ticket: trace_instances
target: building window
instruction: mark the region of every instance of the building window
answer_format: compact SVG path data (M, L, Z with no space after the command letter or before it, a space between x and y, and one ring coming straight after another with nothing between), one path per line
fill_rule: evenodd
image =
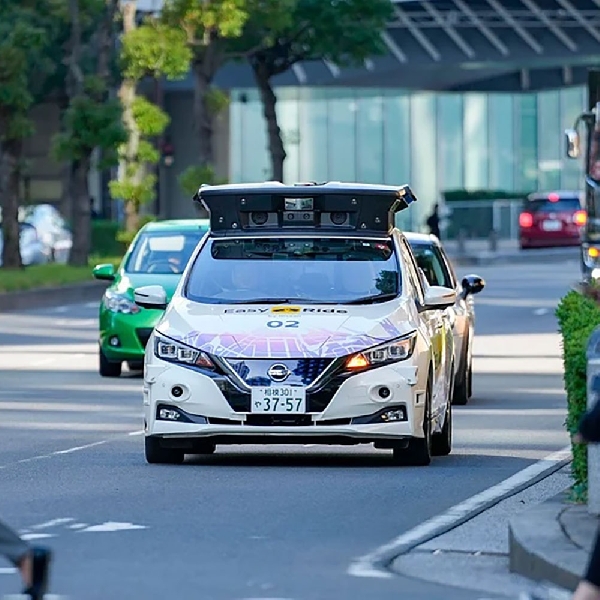
M381 183L383 179L383 164L384 160L383 153L383 99L379 93L366 90L361 90L360 96L357 100L356 122L357 126L357 165L358 181L365 183Z
M514 95L515 113L515 188L526 192L538 189L538 168L537 99L535 94Z
M328 111L329 133L328 137L329 179L341 181L357 181L356 156L356 118L357 106L354 91L350 90L334 90L327 102Z
M385 184L394 185L410 183L411 173L410 167L411 161L410 108L410 95L397 91L387 92L383 99L384 124L383 129L384 167L383 180Z
M487 188L489 180L488 175L488 162L489 158L488 147L487 96L483 94L465 94L464 99L464 149L465 171L465 188L475 190Z
M546 91L538 94L537 101L537 109L538 159L538 188L548 190L560 188L560 172L562 164L561 153L562 132L560 130L560 99L558 91Z
M437 98L437 121L438 125L437 164L437 170L440 190L444 191L463 188L464 184L463 173L464 169L463 120L463 96L458 94L440 94Z
M511 191L515 189L514 172L515 167L514 158L514 128L513 97L508 94L490 94L488 99L489 163L489 189Z
M436 98L434 94L426 93L419 93L411 96L411 139L412 143L411 154L411 186L420 201L405 212L410 214L412 228L416 230L423 230L426 217L431 211L434 204L438 198L438 187L435 167L437 138L436 125Z
M561 112L560 135L563 136L564 129L572 128L578 116L587 108L586 103L586 97L587 95L585 87L572 87L560 90L560 114ZM563 138L561 136L561 160L562 166L560 187L563 189L580 189L583 185L583 163L582 159L576 160L566 158ZM581 133L585 136L584 131L584 127L581 127Z
M242 148L241 165L240 173L242 182L262 181L271 177L271 167L267 141L266 126L263 114L262 104L257 91L249 89L244 91L244 97L241 106L241 130L239 140Z
M286 159L284 163L284 181L290 183L298 182L300 179L300 154L299 111L298 88L291 87L289 88L280 88L277 92L278 101L276 107L279 125L286 155Z
M328 91L316 88L306 88L300 90L299 101L299 119L300 145L299 149L300 163L299 173L301 181L328 181L328 124L327 95Z

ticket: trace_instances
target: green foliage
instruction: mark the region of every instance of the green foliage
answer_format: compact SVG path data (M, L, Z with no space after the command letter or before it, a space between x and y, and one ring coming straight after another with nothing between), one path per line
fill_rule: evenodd
M141 135L147 137L154 137L160 135L170 123L170 117L159 107L142 96L137 96L133 102L132 107L133 114L136 124Z
M179 29L184 32L188 43L196 56L201 47L207 47L215 36L221 38L234 38L240 36L249 15L248 10L249 0L210 0L206 2L198 2L198 0L166 0L162 12L161 19L164 24Z
M593 331L600 323L600 308L595 300L573 289L563 297L556 311L559 327L562 337L565 388L567 396L568 412L566 423L567 429L572 436L576 432L581 418L587 407L587 362L586 353L588 340ZM572 470L574 480L573 495L576 500L584 501L587 493L587 450L585 446L574 444Z
M212 115L216 115L218 114L228 107L230 103L230 99L228 94L217 88L212 87L207 93L205 100L207 106Z
M157 217L153 215L146 215L141 217L139 221L139 226L135 229L130 231L126 230L119 230L116 235L116 240L122 245L126 247L130 245L137 234L142 227L148 223L156 221Z
M447 202L460 201L510 199L525 199L530 192L520 192L501 190L492 190L488 189L476 190L456 189L442 192L444 198Z
M164 76L171 80L182 79L187 75L192 58L192 52L187 43L186 33L180 29L174 28L151 17L141 26L128 34L124 37L121 57L123 65L123 73L126 78L138 81L147 76L159 77Z
M118 256L123 254L125 250L124 245L116 239L119 229L119 225L116 221L100 219L96 219L91 221L91 253L100 256Z
M136 169L135 176L127 176L121 180L113 180L109 182L109 193L113 199L131 202L138 211L140 206L153 200L155 194L156 176L151 173L143 173L140 178L137 169L139 165L131 165L128 167Z
M96 147L102 149L105 164L116 164L118 159L116 151L119 145L127 141L127 135L121 121L121 104L115 100L108 100L104 102L99 102L88 95L82 95L74 98L63 116L63 130L53 139L53 155L59 160L78 160L90 155Z
M194 195L202 184L214 185L227 183L227 179L220 179L215 176L214 169L209 166L190 166L179 175L178 179L181 189L190 197Z

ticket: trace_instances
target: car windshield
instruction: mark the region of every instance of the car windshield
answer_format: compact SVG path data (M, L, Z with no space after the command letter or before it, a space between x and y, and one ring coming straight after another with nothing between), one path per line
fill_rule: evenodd
M418 265L424 273L429 285L434 286L453 287L450 276L445 267L439 249L433 245L416 244L411 246Z
M195 248L207 230L199 228L195 230L150 232L141 234L137 239L125 266L125 272L133 274L137 273L160 274L182 274Z
M222 304L304 302L330 304L367 303L389 300L401 293L401 280L397 257L392 242L356 239L282 238L263 239L234 239L212 240L200 252L190 272L185 291L187 298L199 303Z

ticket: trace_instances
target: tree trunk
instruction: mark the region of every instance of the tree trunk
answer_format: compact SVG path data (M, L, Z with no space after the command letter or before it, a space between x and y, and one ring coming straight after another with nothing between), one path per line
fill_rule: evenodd
M20 178L18 164L21 157L21 149L22 145L20 141L9 141L0 146L0 205L2 209L2 267L8 269L19 269L23 267L20 252L20 230L18 218L19 200L19 182Z
M194 120L199 146L199 165L213 167L215 156L213 140L214 132L214 116L211 111L207 101L212 81L212 77L207 71L204 64L200 62L194 62L193 66L194 80Z
M72 223L73 241L69 259L69 263L73 266L87 266L89 258L91 234L91 209L88 185L88 179L91 163L91 156L86 156L81 159L73 163L73 167L71 181L71 197L73 201Z
M261 98L263 109L263 113L267 126L268 144L271 161L273 180L283 182L284 174L284 163L287 155L284 146L281 130L278 124L276 109L276 105L277 99L272 87L269 74L264 66L260 62L252 64L254 74Z

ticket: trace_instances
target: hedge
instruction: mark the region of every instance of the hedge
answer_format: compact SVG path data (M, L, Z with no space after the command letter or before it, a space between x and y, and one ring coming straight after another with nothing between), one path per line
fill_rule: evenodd
M522 191L490 190L488 189L475 190L456 189L448 190L442 192L445 201L448 202L456 201L491 200L524 199L532 192Z
M572 290L563 297L556 310L556 314L562 339L562 349L564 368L564 383L567 396L568 412L565 425L571 435L576 433L580 420L587 407L587 362L586 353L588 340L595 328L600 325L600 307L595 299L584 293ZM572 474L574 479L573 492L573 498L577 501L585 502L587 498L587 449L585 445L573 444Z
M91 225L91 254L101 256L123 256L125 249L125 245L121 242L116 240L120 227L119 223L111 220L93 219Z

